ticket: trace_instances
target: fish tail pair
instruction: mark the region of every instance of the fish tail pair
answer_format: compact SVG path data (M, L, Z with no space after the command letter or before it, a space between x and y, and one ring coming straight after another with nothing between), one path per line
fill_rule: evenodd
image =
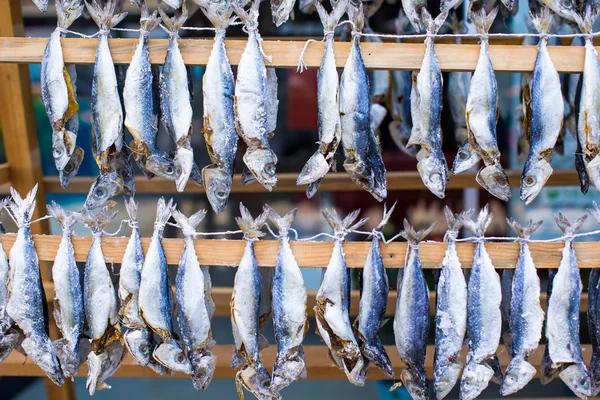
M235 218L238 225L243 232L246 237L253 238L257 238L261 237L265 235L265 233L261 231L262 228L265 224L269 216L269 212L264 212L254 219L247 208L240 202L240 212L241 216Z
M92 0L91 2L84 2L91 17L98 26L101 31L107 31L118 24L126 17L127 13L115 14L117 4L117 0L108 0L103 8L96 0Z
M274 210L270 206L266 205L264 208L264 212L268 214L268 218L276 227L279 230L280 236L286 236L290 228L296 217L297 209L294 209L290 211L283 216L281 216Z
M566 217L560 212L557 214L555 214L554 218L556 223L561 230L565 236L571 236L575 234L581 227L585 222L588 216L589 215L585 214L581 217L576 220L571 224Z
M160 14L162 21L170 32L177 33L181 28L184 24L188 17L188 11L183 1L181 9L176 10L175 14L172 18L167 15L166 12L159 7L158 10Z
M77 223L77 219L74 212L64 209L53 201L46 206L49 215L58 222L61 227L64 231L71 231L72 227Z
M171 208L171 213L173 217L177 223L184 234L185 235L192 235L195 233L198 226L202 221L206 215L206 210L202 209L188 217L187 217L173 206Z
M518 237L525 239L527 239L542 225L543 221L539 221L535 223L530 219L526 224L521 224L517 222L514 218L509 219L507 218L506 220L508 224Z
M479 236L483 236L485 232L491 223L493 219L493 213L489 212L489 205L486 204L480 211L476 219L471 218L473 214L472 210L460 215L458 218L462 225L470 231Z
M471 12L470 17L477 30L480 35L486 35L489 31L496 17L499 9L497 5L488 15L484 7L477 12Z
M116 203L112 202L106 206L101 209L101 211L94 215L90 214L88 210L84 208L81 213L74 214L77 221L83 225L87 226L94 233L100 233L114 218L118 214L118 210L113 209Z
M400 233L402 237L404 237L409 243L414 244L418 243L425 239L431 232L435 227L437 223L434 223L427 228L422 230L415 230L410 224L406 218L404 221L404 230Z
M351 231L357 229L366 223L368 219L366 218L361 219L353 225L353 223L356 219L360 213L360 209L355 210L349 214L343 219L339 217L335 209L331 208L333 209L327 210L329 209L322 210L323 215L332 229L336 232Z
M336 2L331 12L329 13L327 12L320 2L316 1L314 4L320 19L325 31L333 31L339 20L343 15L346 11L348 4L348 0L343 0Z
M209 0L198 0L197 3L200 7L213 26L218 30L224 30L230 26L234 22L236 18L232 14L233 9L229 4L229 2L217 3L213 2Z

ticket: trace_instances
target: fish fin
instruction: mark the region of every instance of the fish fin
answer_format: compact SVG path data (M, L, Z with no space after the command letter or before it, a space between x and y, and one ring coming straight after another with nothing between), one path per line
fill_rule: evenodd
M173 217L177 223L184 234L185 235L191 235L195 233L197 227L204 218L206 214L206 210L202 209L193 214L189 217L187 217L181 212L174 207L172 207L171 212Z
M63 29L67 29L74 21L80 17L83 11L84 7L83 2L78 2L74 3L63 0L56 0L55 3L57 18L58 22L58 26ZM76 7L70 7L74 5Z
M536 30L541 34L548 34L552 26L553 20L553 15L550 10L547 6L542 6L539 11L539 13L534 15L531 11L530 14L530 18L534 25Z
M477 11L471 11L469 15L477 30L479 34L484 35L488 33L497 15L499 10L499 6L497 6L487 15L484 7Z
M435 222L425 229L416 231L410 224L407 219L404 219L404 230L400 232L400 235L406 239L409 243L415 244L420 242L426 238L431 232L437 224L437 222Z
M586 4L583 11L583 17L581 21L578 21L579 27L583 33L589 34L593 32L593 26L600 13L600 8L594 7L590 4Z
M274 210L268 205L265 205L263 209L265 213L268 213L268 217L271 222L279 229L280 235L284 234L286 235L296 216L297 210L296 208L292 210L287 213L282 217Z
M264 212L254 219L247 208L240 202L240 217L235 217L237 224L247 237L252 238L259 238L265 236L265 233L261 230L265 223L268 216L268 212Z
M364 224L369 218L361 219L355 224L351 228L350 226L357 218L361 210L359 209L355 210L346 216L343 220L338 216L337 212L334 208L322 210L322 213L330 226L335 232L342 230L349 230L356 229Z
M114 15L117 2L116 0L107 0L106 4L104 8L95 0L90 1L92 2L84 2L91 17L101 30L108 30L112 28L122 21L127 16L126 12Z
M47 204L46 209L47 207L48 214L58 222L64 230L70 229L77 221L74 215L73 216L74 212L64 209L53 201L52 200L51 204Z
M474 234L480 237L483 236L486 230L491 222L493 218L493 213L489 213L489 205L486 204L480 211L476 219L472 219L472 213L461 213L458 218L463 226Z
M382 220L381 221L375 229L378 230L382 230L383 228L388 222L397 204L397 200L388 211L387 206L384 202L384 207Z
M136 221L137 217L138 209L138 202L137 204L131 196L130 198L125 201L125 206L129 217L132 222Z
M511 229L521 238L528 238L542 225L543 221L539 221L535 223L530 219L526 224L522 225L513 218L509 219L507 218L506 220Z
M559 212L559 213L554 215L555 222L564 234L568 236L575 234L581 227L586 220L588 216L586 213L571 224L568 220L563 214Z
M105 206L95 215L90 213L88 209L84 208L78 213L74 213L75 217L79 223L86 226L95 233L99 232L107 226L118 213L118 210L112 210L117 203L113 201L109 201L109 203Z
M164 226L171 216L171 210L177 206L173 203L173 199L169 199L168 204L162 196L158 201L157 206L157 212L155 221L155 225L160 225Z
M440 13L434 20L431 15L424 6L421 10L421 18L425 27L427 32L431 34L436 34L442 26L447 18L449 11L445 11Z
M241 0L233 0L231 3L233 10L241 21L245 26L258 26L258 11L260 4L260 0L251 0L251 7L246 11L243 6L248 3Z
M314 3L320 19L324 29L324 31L333 31L341 18L346 11L348 4L348 0L339 0L333 7L331 13L328 13L322 5L320 1L315 1Z
M168 29L172 32L178 32L186 21L188 17L188 12L184 1L181 8L177 10L172 18L168 16L164 10L158 7L158 11L161 17L162 21Z
M151 14L149 12L145 0L135 0L139 8L140 6L141 12L140 27L141 31L149 32L156 28L161 23L161 18L156 10Z

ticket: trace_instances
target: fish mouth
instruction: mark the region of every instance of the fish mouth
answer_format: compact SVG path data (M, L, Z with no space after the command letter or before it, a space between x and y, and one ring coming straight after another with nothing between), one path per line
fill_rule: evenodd
M175 168L175 176L176 188L178 192L183 192L192 171L194 161L193 156L193 151L185 148L177 148L176 154L173 161Z
M520 191L520 198L527 205L533 201L538 196L548 179L551 175L553 170L549 162L543 159L539 159L525 166L521 180Z
M210 204L213 209L217 214L226 210L232 182L232 178L231 174L215 165L210 165L202 169L202 174L204 183L205 191Z
M191 379L192 377L192 382L196 390L205 390L210 383L213 377L217 359L209 350L203 350L199 356L196 352L190 352L188 355L193 368Z
M483 390L487 387L494 374L493 369L488 365L484 363L480 364L471 361L465 368L462 376L460 388L460 399L470 400L474 399L480 395Z
M62 188L66 188L70 183L75 175L77 174L80 167L82 163L84 155L84 151L81 147L77 146L64 169L59 171L59 177L60 183Z
M445 198L445 190L448 179L448 174L445 159L436 156L431 154L418 161L417 168L424 184L432 193L441 199Z
M510 187L507 175L499 163L496 163L491 165L486 166L479 170L476 176L476 180L483 188L496 197L504 201L508 201L511 197Z
M190 362L183 351L175 341L171 339L171 341L162 343L154 349L152 354L154 359L170 370L184 373L188 375L192 373L192 367Z
M149 172L155 175L171 181L175 181L177 177L177 173L176 169L175 164L172 158L165 153L161 151L149 154L144 163L144 169Z
M264 400L281 397L271 389L271 379L266 369L258 360L252 364L244 366L240 371L238 371L235 377L238 394L242 393L242 386L245 388L259 399ZM241 394L239 398L244 398Z
M125 346L135 359L137 363L143 366L147 366L151 360L151 335L149 330L145 329L129 329L124 335Z
M470 145L467 141L459 147L456 157L453 163L452 170L453 174L457 174L465 171L471 168L477 164L481 159L477 153L471 149Z
M536 375L536 369L529 363L520 357L515 357L508 365L500 391L502 396L513 394L522 389Z
M305 185L316 182L318 180L324 177L330 168L330 163L328 163L323 154L318 151L316 151L307 162L300 173L297 179L296 185Z

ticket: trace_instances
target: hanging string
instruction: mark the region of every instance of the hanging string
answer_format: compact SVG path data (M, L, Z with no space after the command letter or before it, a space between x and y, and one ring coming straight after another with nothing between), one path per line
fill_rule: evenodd
M334 30L324 30L323 35L323 39L319 40L313 39L308 39L305 43L301 52L297 68L297 72L301 73L305 71L307 67L304 61L304 55L307 50L309 44L311 43L324 42L329 39L334 37L335 32L335 28L339 27L346 24L350 24L353 29L353 33L355 30L355 26L353 22L349 20L345 20L337 24L334 28Z
M103 230L100 231L103 237L104 236L113 237L119 234L123 226L123 224L128 223L131 221L129 220L121 220L118 228L114 233L109 233Z

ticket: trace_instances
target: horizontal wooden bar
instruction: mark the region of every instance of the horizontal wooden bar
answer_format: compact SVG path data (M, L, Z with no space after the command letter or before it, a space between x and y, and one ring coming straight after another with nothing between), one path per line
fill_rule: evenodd
M387 171L387 191L427 190L422 181L418 171ZM44 177L47 193L72 193L87 194L95 178L91 177L75 177L66 189L62 189L58 177ZM139 175L136 180L136 193L141 194L157 194L164 195L177 193L174 182L161 178L156 178L149 180ZM363 191L350 178L345 172L327 174L320 186L320 190L329 192L342 191ZM545 186L570 186L579 185L576 170L555 170ZM297 173L279 173L277 185L273 188L273 192L305 192L306 186L296 186ZM480 187L475 178L476 172L466 172L461 174L451 176L447 189L453 190L476 187ZM235 174L231 191L233 193L265 193L266 189L256 183L245 186L241 183L240 174ZM507 173L511 187L519 187L522 172L518 170L509 170ZM185 189L185 193L204 193L204 188L193 184L188 184ZM4 188L0 187L0 195ZM7 186L4 190L8 190Z
M327 353L327 348L323 345L308 345L304 347L307 364L307 379L334 379L345 380L346 376L333 365ZM30 359L14 351L4 362L0 363L0 376L45 376L44 372ZM162 377L189 378L189 376L181 373L173 375L158 375L150 369L136 364L135 360L128 354L120 367L112 377ZM214 378L223 378L230 379L235 377L235 372L230 366L233 345L216 345L212 351L217 357L217 363ZM399 376L404 366L400 359L395 346L385 346L387 352L394 367L395 375ZM276 346L272 345L261 352L261 360L267 369L271 371L275 360L276 352ZM427 374L431 379L433 368L434 346L430 345L427 349L425 364ZM540 345L529 358L529 362L539 370L544 346ZM509 355L503 345L500 345L497 352L502 366L505 367L509 361ZM377 380L386 378L380 371L371 366L368 379ZM582 345L584 360L588 363L592 354L591 345ZM87 363L81 367L78 376L85 377L87 373ZM464 346L460 358L464 365L468 347Z
M236 266L241 259L245 244L244 240L195 240L195 247L200 264L211 266ZM291 248L300 267L324 267L328 264L333 246L333 242L304 242L292 241ZM531 243L530 248L533 259L537 268L558 268L564 244L560 243ZM485 244L495 268L515 268L520 246L516 243L498 243L493 242ZM438 268L444 256L447 244L439 242L422 242L419 248L420 259L423 267L429 269ZM600 242L579 242L574 245L580 268L598 268L600 264ZM403 268L407 247L405 241L381 245L381 255L386 268ZM343 244L347 266L353 268L362 268L371 243L370 242L347 242ZM34 235L33 238L40 261L53 261L62 236ZM128 241L128 237L103 237L102 242L102 249L107 262L120 263ZM255 243L257 261L260 266L273 267L276 261L279 244L276 240L263 240ZM183 239L164 238L163 244L168 264L173 265L178 264L184 243ZM76 261L85 262L92 238L88 237L73 237ZM464 268L471 268L475 244L463 242L457 244L458 255ZM8 254L15 240L16 234L5 234L0 236L4 251ZM146 252L151 238L142 238L143 247Z
M426 47L421 43L381 43L365 42L360 45L366 68L390 70L416 70L420 69ZM537 53L537 46L507 45L490 45L489 52L495 72L523 72L532 71ZM41 63L42 57L47 38L15 38L5 37L0 39L0 62L15 63ZM435 51L443 71L474 71L478 58L480 49L478 44L435 44ZM265 53L273 57L272 62L266 64L273 67L290 68L297 67L300 55L305 45L305 41L296 41L264 40L263 45ZM63 38L63 54L65 62L77 64L94 64L98 39ZM549 52L556 68L560 73L583 72L584 48L580 46L548 46ZM213 43L213 39L181 39L180 46L184 61L189 65L206 65ZM138 39L110 39L110 46L114 61L118 64L129 64L135 49ZM320 66L325 43L318 42L310 44L304 55L304 61L307 67L315 68ZM163 64L168 44L168 39L150 39L149 44L151 62L155 64ZM233 39L226 41L227 52L231 65L237 65L246 44L246 40ZM335 42L334 49L337 66L341 67L345 64L350 48L350 42Z

